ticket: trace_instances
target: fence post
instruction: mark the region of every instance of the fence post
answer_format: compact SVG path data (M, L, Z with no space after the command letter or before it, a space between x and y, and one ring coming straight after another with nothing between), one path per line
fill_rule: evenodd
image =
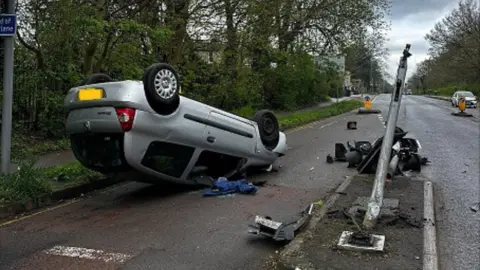
M407 44L402 56L397 70L397 74L394 91L393 90L387 121L387 125L381 148L380 156L378 162L372 194L368 203L368 208L363 221L363 225L368 229L372 228L376 225L376 221L380 213L380 210L383 203L383 198L384 186L387 173L389 167L392 149L392 145L400 108L402 95L404 90L406 73L407 71L407 59L411 56L410 49L410 44Z

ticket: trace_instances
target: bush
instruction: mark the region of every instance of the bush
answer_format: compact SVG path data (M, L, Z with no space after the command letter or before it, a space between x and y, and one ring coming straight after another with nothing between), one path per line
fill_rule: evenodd
M47 168L35 168L32 161L22 162L17 172L0 176L0 206L15 202L20 202L31 201L36 204L40 198L51 193L51 192L71 186L77 185L88 182L101 177L101 174L90 170L84 167L78 162Z
M442 96L451 96L457 91L462 90L471 91L474 95L479 96L480 96L480 84L459 84L457 85L452 85L435 89L431 89L427 91L432 94L433 94L435 90L437 91L437 95Z
M279 117L279 123L282 130L298 126L321 119L342 114L353 110L359 108L363 106L363 102L358 100L348 100L337 103L335 103L327 107L311 111L295 113L284 117Z

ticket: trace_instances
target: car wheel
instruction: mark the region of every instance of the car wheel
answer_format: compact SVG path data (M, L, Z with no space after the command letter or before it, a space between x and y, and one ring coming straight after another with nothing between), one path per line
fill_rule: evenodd
M152 65L145 70L143 78L144 89L148 103L155 112L161 115L168 115L174 112L179 107L180 101L179 91L180 87L180 81L177 73L172 66L164 63L158 63Z
M113 80L111 77L106 74L100 73L94 73L96 74L92 74L84 79L81 84L82 85L87 85L101 83L112 82Z
M267 110L260 110L253 116L253 120L258 124L261 140L266 149L270 151L274 149L277 145L279 141L279 124L277 119L275 115L271 111Z

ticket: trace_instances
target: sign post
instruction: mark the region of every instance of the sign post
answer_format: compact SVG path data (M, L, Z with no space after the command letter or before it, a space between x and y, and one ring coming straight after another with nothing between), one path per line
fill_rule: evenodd
M7 14L0 14L0 37L4 39L4 67L3 98L1 133L1 173L8 173L10 168L11 146L12 122L13 85L14 53L14 37L16 33L16 17L15 13L14 0L4 0L6 5L6 10Z

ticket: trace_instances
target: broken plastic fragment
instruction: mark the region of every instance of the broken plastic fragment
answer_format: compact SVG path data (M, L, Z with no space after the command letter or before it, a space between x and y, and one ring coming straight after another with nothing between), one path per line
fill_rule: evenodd
M324 202L321 200L315 202L312 204L316 205L320 206L320 207L324 205Z
M280 222L272 220L269 216L262 217L256 215L254 224L249 225L248 233L252 234L261 235L272 238L277 241L291 240L295 237L295 233L307 222L311 215L313 204L311 204L299 214L285 221Z
M476 203L469 208L474 212L478 212L480 209L480 202L478 202Z

